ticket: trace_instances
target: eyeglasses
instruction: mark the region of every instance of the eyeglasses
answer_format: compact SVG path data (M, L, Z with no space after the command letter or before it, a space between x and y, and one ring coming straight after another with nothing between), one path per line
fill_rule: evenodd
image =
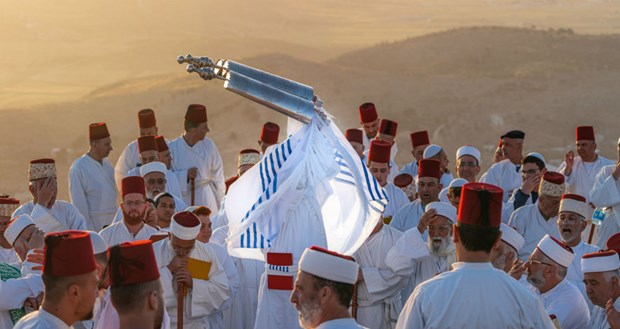
M529 258L528 259L526 263L534 264L538 264L550 266L554 266L551 264L540 261Z
M158 178L160 179L151 179L147 180L147 183L150 185L157 184L162 185L166 183L167 182L166 179L162 178Z
M138 207L143 205L147 202L143 201L125 201L127 202L123 202L123 204L129 207Z

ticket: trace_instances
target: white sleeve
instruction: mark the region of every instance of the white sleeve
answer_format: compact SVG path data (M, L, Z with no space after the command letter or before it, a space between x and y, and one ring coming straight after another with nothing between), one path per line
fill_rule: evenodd
M606 168L604 166L596 176L595 183L592 189L589 194L590 200L595 206L600 208L605 207L611 207L620 204L620 191L618 188L616 181L611 174L607 175L605 172Z
M136 164L131 164L131 160L127 154L129 153L128 150L130 143L124 149L119 158L115 166L115 178L116 184L119 189L121 188L121 183L122 179L126 177L129 171L133 168L135 168Z
M425 324L424 313L422 309L421 303L418 297L419 293L419 285L411 295L404 306L400 314L395 329L412 329L425 328Z
M426 245L423 240L421 235L416 227L414 227L404 233L402 237L400 237L392 248L388 252L386 256L385 263L393 272L400 276L408 277L413 274L417 262L431 256Z
M83 179L81 169L77 165L77 163L74 163L70 170L69 175L69 185L70 199L72 204L77 208L88 224L92 224L89 215L89 209L88 202L86 198L86 192L84 188L85 183ZM93 227L89 227L89 229L93 229Z
M226 189L223 168L223 164L221 156L217 147L212 141L211 143L212 149L212 153L210 156L210 160L211 160L209 177L212 182L214 187L214 192L216 199L216 204L220 205L223 198L225 194Z
M193 279L193 287L191 290L191 300L190 305L186 305L190 311L190 316L193 318L208 315L222 308L223 304L231 295L226 273L223 268L215 257L212 257L211 262L211 268L208 280Z
M43 283L41 277L38 275L29 275L25 277L14 279L9 279L4 282L0 280L0 304L0 311L6 311L21 308L26 299L30 297L35 297L43 291Z

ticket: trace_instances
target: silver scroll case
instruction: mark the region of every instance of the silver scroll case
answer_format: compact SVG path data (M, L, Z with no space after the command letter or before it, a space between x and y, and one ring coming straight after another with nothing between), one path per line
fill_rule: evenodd
M214 63L207 57L194 57L189 54L176 58L179 64L187 63L187 73L197 73L205 80L219 79L224 81L224 88L302 122L309 123L315 112L315 104L316 98L312 87L230 60L222 59Z

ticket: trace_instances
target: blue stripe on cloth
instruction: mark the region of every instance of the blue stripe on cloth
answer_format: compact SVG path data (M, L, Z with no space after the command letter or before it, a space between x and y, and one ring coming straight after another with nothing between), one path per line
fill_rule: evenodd
M287 142L288 154L291 154L292 152L291 144L291 140L290 137L287 141Z
M371 184L368 175L369 174L367 170L363 167L362 170L364 174L368 191L372 200L375 200L379 198L375 196L371 187Z
M271 153L269 157L269 159L271 166L272 176L275 177L277 175L276 170L274 163L273 157L273 153Z
M282 156L284 161L287 161L287 156L284 143L280 145L280 147L282 150Z
M338 173L340 174L354 178L355 178L353 174L347 171L342 170Z
M239 244L240 248L244 248L244 234L243 232L240 236L240 239Z
M253 244L254 248L257 248L257 228L256 223L253 223L253 237L254 239Z
M280 160L280 153L278 148L275 149L276 158L278 166L278 170L279 169L282 167L282 162Z
M262 185L261 186L263 191L266 188L265 181L263 174L263 164L261 161L259 167L259 172L261 180Z

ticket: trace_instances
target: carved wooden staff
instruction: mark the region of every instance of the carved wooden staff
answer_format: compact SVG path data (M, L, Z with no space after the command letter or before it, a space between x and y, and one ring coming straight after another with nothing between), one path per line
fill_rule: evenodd
M177 295L177 329L183 329L183 316L184 312L183 308L184 304L184 296L185 284L182 282L178 282L177 287L178 288ZM193 197L193 192L192 195Z
M352 309L352 317L356 320L357 320L357 316L358 300L357 302L358 287L359 283L356 283L354 286L353 290L352 303L351 307Z
M195 204L195 179L193 178L191 178L190 181L191 195L190 206L194 206Z

